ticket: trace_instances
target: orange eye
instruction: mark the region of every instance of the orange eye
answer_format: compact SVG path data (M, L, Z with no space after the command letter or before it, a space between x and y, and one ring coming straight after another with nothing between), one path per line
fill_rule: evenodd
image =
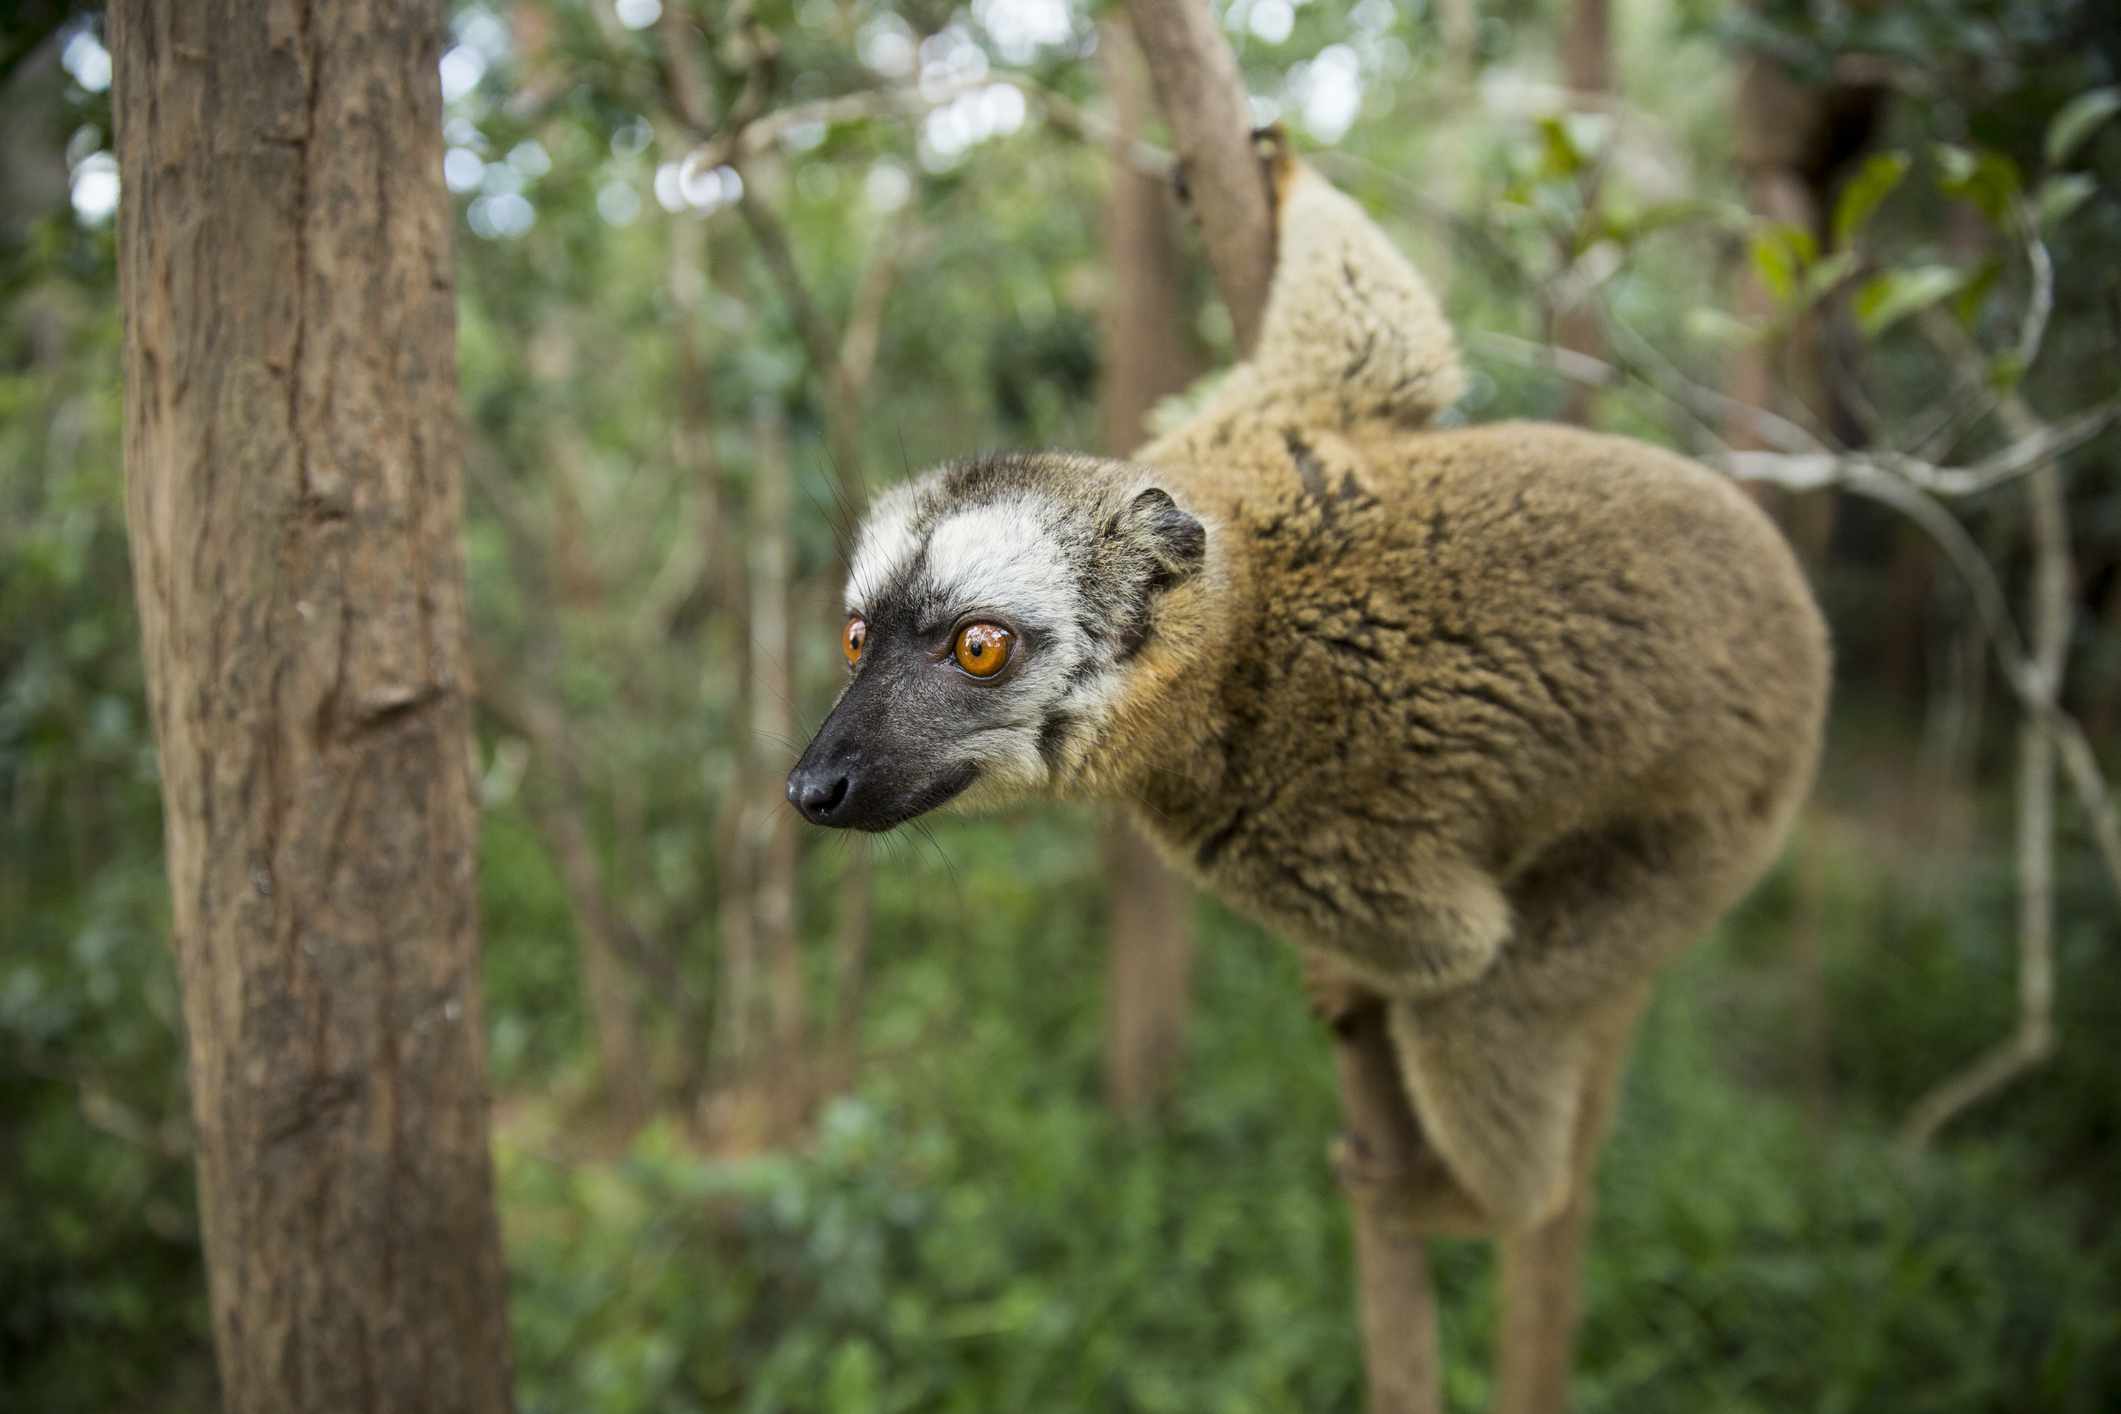
M1010 659L1014 635L1007 629L993 623L974 623L960 630L955 641L954 656L957 663L966 673L978 678L989 678L1000 672Z
M842 649L845 656L850 665L857 663L861 656L866 642L867 628L865 621L858 616L850 616L843 631Z

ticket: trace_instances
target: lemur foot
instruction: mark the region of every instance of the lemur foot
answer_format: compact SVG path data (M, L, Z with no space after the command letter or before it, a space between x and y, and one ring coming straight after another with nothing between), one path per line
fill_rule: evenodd
M1296 157L1285 126L1278 121L1252 130L1251 138L1255 154L1261 165L1270 199L1276 212L1280 210L1289 184L1297 169Z
M1296 161L1284 124L1277 122L1251 130L1251 140L1273 208L1279 212L1287 186L1296 169ZM1174 197L1182 208L1191 208L1191 174L1188 159L1181 157L1173 161L1169 178Z
M1407 1168L1384 1161L1360 1135L1343 1132L1328 1143L1328 1159L1337 1183L1349 1202L1382 1222L1388 1232L1411 1237L1461 1237L1487 1235L1493 1227L1431 1150L1419 1150Z
M1350 1206L1380 1222L1386 1232L1405 1238L1422 1236L1407 1198L1415 1176L1382 1161L1359 1135L1343 1132L1328 1143L1328 1159L1337 1184Z
M1409 1172L1383 1161L1361 1135L1343 1131L1330 1140L1328 1146L1328 1162L1340 1187L1352 1197L1374 1202L1400 1196L1412 1177Z

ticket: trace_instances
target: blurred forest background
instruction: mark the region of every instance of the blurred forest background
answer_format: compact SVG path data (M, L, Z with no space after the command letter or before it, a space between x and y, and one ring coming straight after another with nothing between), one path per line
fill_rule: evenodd
M477 670L486 1008L519 1397L524 1410L1352 1410L1361 1387L1343 1211L1323 1155L1336 1118L1329 1050L1300 1005L1294 957L1216 907L1176 892L1086 812L938 823L869 845L795 831L780 776L837 685L841 540L864 489L980 447L1128 447L1149 404L1231 357L1231 330L1160 171L1166 146L1118 10L1070 0L498 1L452 6L441 72L457 236L468 553ZM1476 373L1463 417L1578 417L1813 491L1765 490L1806 558L1838 636L1838 707L1823 781L1787 860L1751 903L1669 975L1644 1035L1602 1182L1577 1398L1585 1410L2076 1410L2121 1404L2121 915L2086 772L2121 753L2121 132L2121 25L2105 0L1358 0L1221 0L1260 118L1280 117L1445 290ZM43 1413L215 1405L155 773L124 531L108 54L95 10L31 0L0 20L0 1326L0 1407ZM1453 1407L1482 1403L1492 1288L1481 1250L1447 1244L1437 1263ZM2000 1044L1999 1086L1946 1088Z

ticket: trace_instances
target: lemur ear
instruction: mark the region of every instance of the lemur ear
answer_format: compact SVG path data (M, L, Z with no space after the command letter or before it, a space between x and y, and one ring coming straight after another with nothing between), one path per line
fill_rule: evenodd
M1152 487L1139 493L1106 526L1107 539L1129 541L1145 551L1155 566L1150 588L1161 591L1184 581L1199 571L1205 559L1206 531L1200 522L1178 506L1164 489Z

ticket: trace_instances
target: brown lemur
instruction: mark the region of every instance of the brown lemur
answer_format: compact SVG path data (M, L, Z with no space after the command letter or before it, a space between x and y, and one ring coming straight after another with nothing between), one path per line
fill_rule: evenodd
M1393 1042L1432 1162L1423 1173L1376 1175L1415 1231L1522 1233L1559 1213L1588 1181L1631 1030L1655 968L1705 930L1769 865L1814 774L1828 681L1827 634L1795 561L1772 525L1734 485L1680 456L1628 439L1538 424L1430 428L1462 389L1453 336L1428 287L1355 203L1269 141L1279 255L1257 348L1183 425L1123 461L1059 452L997 454L942 466L879 496L859 532L846 593L849 684L788 779L788 798L815 824L881 831L950 802L987 806L1031 796L1122 802L1180 870L1302 949L1316 990L1359 987L1388 999Z

